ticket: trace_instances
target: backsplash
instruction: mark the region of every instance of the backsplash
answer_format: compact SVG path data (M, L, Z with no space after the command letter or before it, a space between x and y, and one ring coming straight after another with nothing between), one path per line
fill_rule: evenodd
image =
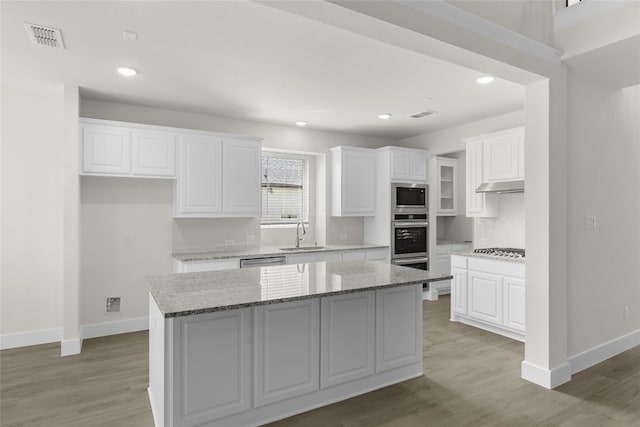
M494 247L504 247L525 248L525 218L524 193L516 193L512 194L502 194L498 196L499 200L498 218L474 218L474 244L475 248Z
M260 227L259 218L191 218L187 219L173 219L172 224L172 230L173 252L208 249L213 250L232 250L258 246L260 242Z

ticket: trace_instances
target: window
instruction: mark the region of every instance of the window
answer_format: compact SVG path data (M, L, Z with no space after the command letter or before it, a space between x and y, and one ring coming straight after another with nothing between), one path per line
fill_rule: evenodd
M263 152L262 163L262 180L261 184L262 198L261 225L295 224L301 221L308 223L309 219L309 157L273 152Z

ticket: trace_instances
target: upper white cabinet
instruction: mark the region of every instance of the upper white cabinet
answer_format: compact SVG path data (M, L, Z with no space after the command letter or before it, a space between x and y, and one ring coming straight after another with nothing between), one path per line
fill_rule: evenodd
M175 135L166 133L142 131L132 131L132 171L133 175L154 177L175 177Z
M436 157L437 173L438 198L437 211L437 216L453 216L457 215L457 188L458 184L457 179L457 160L452 158Z
M428 152L424 150L395 147L384 147L390 151L391 182L406 182L427 183L428 179Z
M81 164L80 173L84 175L96 175L130 177L175 178L175 135L170 132L150 131L139 129L134 126L128 127L126 123L121 123L89 119L80 119L80 152Z
M494 198L483 193L475 193L476 188L483 183L483 150L484 146L482 141L467 142L466 147L466 217L493 217L497 216L497 205Z
M261 145L259 141L224 139L212 136L184 135L179 138L179 156L177 180L175 186L174 217L217 217L256 216L260 214L260 154Z
M375 187L376 159L374 150L363 148L340 146L330 148L331 158L331 172L332 192L331 215L336 216L375 216Z
M494 182L524 179L524 128L515 128L488 136L483 141L484 147L483 170L483 182Z

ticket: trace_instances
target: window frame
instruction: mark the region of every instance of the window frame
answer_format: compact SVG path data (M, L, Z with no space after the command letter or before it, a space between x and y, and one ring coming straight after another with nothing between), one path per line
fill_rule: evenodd
M314 221L315 214L315 161L316 155L312 153L273 149L263 147L261 157L268 157L283 158L307 161L306 180L308 183L308 196L307 217L302 222L307 226ZM282 229L297 228L297 222L274 224L263 224L262 213L262 204L261 202L260 219L260 227L271 229ZM262 176L261 178L261 195L262 193Z

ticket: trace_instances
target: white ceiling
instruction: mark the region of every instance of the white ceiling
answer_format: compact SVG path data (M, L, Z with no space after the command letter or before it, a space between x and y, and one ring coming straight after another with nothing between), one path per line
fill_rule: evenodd
M380 136L398 139L522 109L524 105L524 88L520 85L500 79L485 87L474 82L482 73L438 60L261 4L250 2L50 2L2 2L2 61L3 83L32 79L79 85L83 97L146 105L291 126L296 120L307 120L310 128ZM31 44L23 25L24 21L62 29L66 51ZM115 71L117 65L129 65L141 71L135 78L122 78ZM416 120L407 116L426 109L437 110L436 115ZM138 41L123 40L122 30L138 32ZM390 112L394 117L385 121L376 118L381 112Z

